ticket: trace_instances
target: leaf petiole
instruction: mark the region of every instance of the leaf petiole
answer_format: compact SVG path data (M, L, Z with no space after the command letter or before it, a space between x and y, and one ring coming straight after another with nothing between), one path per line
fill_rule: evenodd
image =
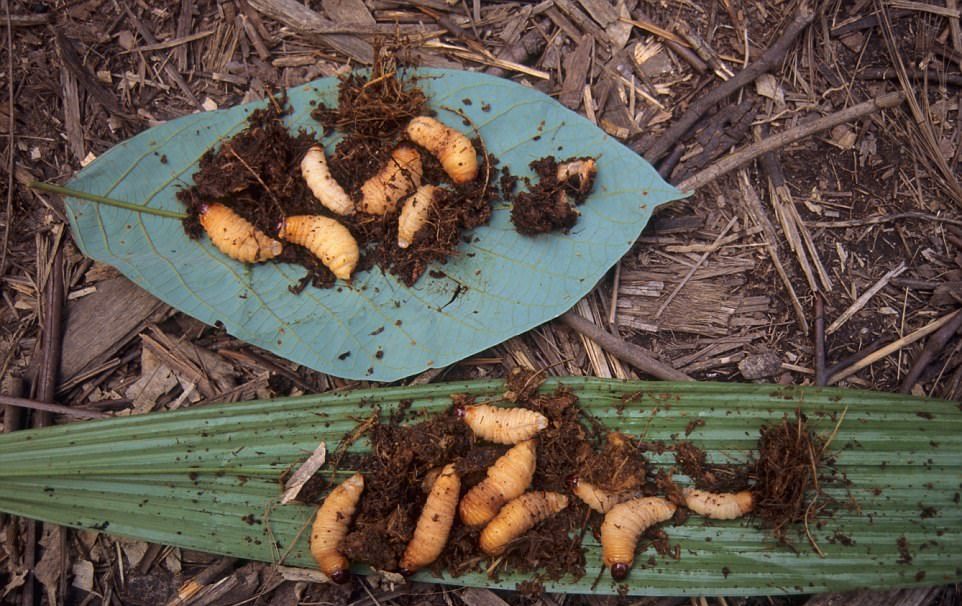
M184 213L162 209L152 208L68 188L45 182L34 181L28 184L29 188L36 190L43 191L86 200L106 205L122 208L136 212L174 219L183 219L188 216Z

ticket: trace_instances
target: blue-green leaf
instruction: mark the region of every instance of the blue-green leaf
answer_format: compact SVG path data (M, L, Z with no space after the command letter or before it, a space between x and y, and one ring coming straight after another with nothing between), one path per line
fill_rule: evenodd
M309 367L341 377L389 381L460 360L560 315L586 294L636 240L656 205L681 197L645 161L581 117L540 93L503 79L467 72L423 69L420 83L441 120L464 131L461 118L443 108L459 108L477 125L488 150L517 175L530 175L529 162L544 156L601 156L595 190L583 207L578 224L568 235L554 234L531 238L519 235L510 223L510 206L505 202L496 203L491 224L475 230L476 241L462 245L461 254L443 266L444 278L424 275L411 289L377 269L357 275L351 288L308 289L296 296L287 290L304 274L301 268L280 263L248 267L223 256L206 240L189 240L178 221L67 198L67 207L75 239L86 255L119 268L126 276L168 304L207 323L221 322L232 335ZM247 115L262 102L214 112L186 116L151 129L109 150L67 184L70 188L156 208L184 210L174 194L189 184L204 151L244 129ZM337 79L322 79L288 91L292 112L287 121L291 129L322 130L309 114L316 103L336 104Z

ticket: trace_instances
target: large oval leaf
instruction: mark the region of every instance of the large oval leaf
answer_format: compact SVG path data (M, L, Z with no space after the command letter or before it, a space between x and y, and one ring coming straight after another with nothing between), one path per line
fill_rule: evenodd
M444 108L459 108L477 125L489 151L518 175L530 175L529 162L544 156L600 156L595 191L582 207L582 217L570 234L524 237L514 231L507 202L496 203L491 224L475 230L476 240L462 246L463 254L445 264L442 279L424 275L411 289L377 269L356 275L352 288L308 289L296 296L288 291L304 271L293 265L269 264L248 267L222 256L207 240L189 240L178 221L67 198L67 206L75 239L86 255L115 266L136 283L174 307L209 324L221 322L232 335L317 370L346 378L392 381L429 368L450 364L549 320L566 311L591 288L636 240L656 205L680 197L643 159L607 136L604 132L543 94L505 80L476 73L424 69L420 83L441 120L463 130L460 117ZM263 104L249 104L225 110L187 116L158 126L114 147L80 173L67 185L72 188L133 203L172 210L184 210L174 194L189 182L204 151L244 129L249 112ZM288 91L292 112L287 121L291 129L321 130L309 114L317 102L336 104L337 80L328 77Z

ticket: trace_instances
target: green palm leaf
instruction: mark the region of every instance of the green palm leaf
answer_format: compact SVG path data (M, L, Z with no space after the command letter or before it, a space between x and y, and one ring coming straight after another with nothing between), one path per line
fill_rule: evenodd
M610 427L654 440L675 440L695 418L706 422L688 437L717 462L744 461L755 445L760 424L779 420L801 407L814 429L827 436L838 425L830 468L845 481L825 487L825 494L843 505L811 531L825 556L819 557L800 534L794 550L776 544L750 520L705 523L697 518L667 530L672 542L681 544L681 560L656 557L654 567L635 566L626 586L630 594L731 595L790 593L957 582L962 576L962 511L959 500L962 466L962 413L956 403L856 391L760 385L622 382L585 378L569 378L550 381L545 390L563 382L579 394L581 405ZM94 528L133 538L259 560L313 567L302 530L314 511L302 505L279 506L279 475L305 458L321 440L333 448L374 405L389 408L402 399L414 400L414 409L439 412L449 405L452 392L482 397L501 395L503 383L483 381L405 388L395 388L205 407L191 410L84 423L0 436L0 510L78 528ZM605 576L592 588L600 563L598 545L587 535L589 569L584 579L545 583L550 591L614 593L619 589ZM497 582L481 574L470 574L443 582L473 586L512 588L527 577L503 574ZM896 542L903 537L912 560L903 557ZM654 458L659 465L671 464L667 455ZM362 452L368 446L362 439L353 448Z

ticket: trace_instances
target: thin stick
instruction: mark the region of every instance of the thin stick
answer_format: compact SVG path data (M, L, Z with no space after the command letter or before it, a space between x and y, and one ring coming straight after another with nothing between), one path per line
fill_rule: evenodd
M13 196L15 181L14 177L15 139L15 113L14 96L15 92L13 80L13 62L12 27L10 17L10 11L9 0L4 2L7 21L7 32L6 32L8 55L8 141L7 168L8 176L4 234L0 251L0 278L5 274L10 231L12 223Z
M608 332L582 317L572 310L562 315L559 319L577 332L594 341L613 356L648 374L664 380L687 381L694 381L692 377L654 358L651 353L641 347L626 341Z
M932 360L945 346L948 341L959 329L962 324L962 314L960 314L934 333L916 359L900 387L901 393L911 393L912 388L919 379L922 373Z
M962 29L960 29L960 19L958 15L958 0L946 0L946 8L955 12L955 16L949 18L950 31L953 49L958 53L962 53ZM962 69L962 59L959 59L959 65Z
M716 248L718 244L736 222L738 218L732 217L729 222L712 244L708 251L706 251L692 267L683 279L671 293L659 308L654 316L656 320L660 317L668 306L697 270Z
M888 272L853 302L836 320L831 323L826 330L826 335L830 335L834 333L867 304L869 300L890 282L892 278L896 277L908 269L903 261L895 268Z
M798 36L814 18L815 14L806 3L801 3L795 16L784 32L765 52L758 60L743 70L691 104L685 114L661 135L647 149L639 150L649 162L656 162L675 145L700 118L710 108L741 88L749 84L780 61Z
M621 271L621 259L616 264L613 279L612 289L610 298L608 323L610 328L615 329L617 317L617 309L619 294Z
M833 384L853 374L891 354L931 334L955 318L962 310L956 310L932 322L908 335L897 340L850 366L833 374L828 380L828 384Z
M883 109L894 107L904 102L905 96L903 92L891 92L840 111L792 128L747 146L736 152L727 156L717 163L679 183L676 187L683 191L693 191L768 152L776 150L821 131L826 130L838 125L855 120Z
M824 228L837 229L879 224L907 219L927 220L955 225L962 225L962 220L955 219L918 212L911 211L900 213L859 219L836 221L820 221L812 223L813 227Z
M53 403L44 402L23 398L4 395L0 395L0 405L29 409L52 413L82 419L101 419L110 417L111 416L100 412L74 408Z
M833 430L820 449L819 458L821 458L828 449L835 438L846 416L849 406L846 406L843 410Z
M148 207L76 190L45 182L33 181L27 186L31 189L82 199L110 206L126 209L136 212L174 219L185 219L188 215L180 212Z
M826 360L825 349L825 329L824 306L824 298L820 292L815 292L814 297L814 312L815 316L814 325L814 351L815 381L817 386L825 386L827 382Z

